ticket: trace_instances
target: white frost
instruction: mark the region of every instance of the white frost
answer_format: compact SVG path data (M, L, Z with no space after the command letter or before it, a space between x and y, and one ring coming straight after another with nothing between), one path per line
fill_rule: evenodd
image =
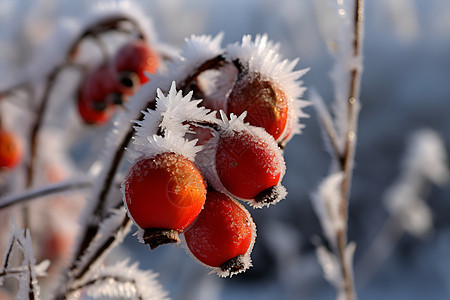
M211 123L212 124L217 123L214 113L203 107L198 107L202 100L192 100L192 91L183 97L182 91L177 91L175 82L174 80L167 96L159 89L157 90L156 109L144 112L144 120L136 122L136 134L134 138L135 149L141 154L152 156L165 152L175 152L183 155L193 161L197 152L201 150L201 146L195 146L197 140L189 141L184 138L186 133L190 132L190 127L189 122Z
M111 297L122 297L128 299L138 299L161 300L168 299L167 294L157 280L157 274L150 271L143 271L138 268L138 264L136 263L130 265L128 259L111 266L101 267L92 277L93 285L86 285L86 290L89 296L96 298L104 296Z
M343 178L343 174L339 172L337 173L331 174L320 183L317 192L312 197L312 201L313 207L318 217L325 235L329 243L335 247L336 247L337 235L336 235L338 231L344 228L344 222L339 213L339 205L341 197L340 188Z

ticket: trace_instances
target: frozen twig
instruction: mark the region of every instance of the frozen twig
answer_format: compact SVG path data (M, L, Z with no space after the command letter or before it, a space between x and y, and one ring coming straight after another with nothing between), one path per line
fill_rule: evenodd
M29 201L43 197L49 196L60 193L63 193L75 190L80 190L87 189L92 187L92 182L88 180L80 180L76 181L72 180L71 181L67 181L48 185L44 187L40 188L33 189L23 193L17 195L13 195L7 196L0 198L0 209L8 207L21 203Z
M95 297L103 296L114 297L125 297L128 299L146 299L161 300L166 299L167 294L162 288L156 279L157 274L147 271L143 271L138 268L137 263L130 265L129 264L127 259L112 266L102 267L94 274L90 280L82 282L78 285L73 287L69 292L74 293L82 289L86 290L88 295Z
M19 299L27 299L32 300L39 299L40 289L38 284L37 277L46 275L46 270L49 265L48 261L44 261L37 265L34 256L31 238L29 230L19 230L15 224L13 224L10 235L9 243L3 257L4 261L0 270L0 286L3 282L3 277L10 277L16 278L19 282L19 287L16 298ZM23 261L20 267L12 267L10 262L13 251L17 247L23 254Z
M342 82L338 81L335 73L334 75L335 89L346 90L347 96L340 99L342 93L336 93L336 118L334 123L325 105L317 94L315 98L315 104L326 135L327 141L335 155L342 178L340 185L339 192L334 195L337 199L337 218L334 212L335 205L330 206L330 201L325 199L319 188L319 200L315 201L319 206L315 205L328 239L333 238L329 241L333 248L334 254L329 254L330 259L339 265L339 280L343 281L339 285L336 280L331 281L338 291L338 298L352 300L356 298L353 279L352 258L347 240L347 226L349 198L354 162L357 133L357 124L360 107L359 100L361 75L362 71L362 49L364 0L355 0L354 5L352 28L351 32L345 32L353 37L350 39L351 45L340 45L339 53L346 62L343 67L336 61L334 73L346 71L336 69L339 67L349 69L349 86L343 89ZM335 12L341 15L352 15L348 10L342 8ZM352 53L344 53L347 49ZM344 98L347 104L341 102ZM339 222L332 221L339 218ZM321 255L323 263L323 250ZM344 38L342 42L348 42ZM337 222L340 226L334 226ZM335 60L339 59L336 54Z

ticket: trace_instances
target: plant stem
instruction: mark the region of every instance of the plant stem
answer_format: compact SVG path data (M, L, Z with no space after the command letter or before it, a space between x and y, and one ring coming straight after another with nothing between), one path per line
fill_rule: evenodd
M0 198L0 209L2 209L20 203L29 201L43 197L66 192L73 190L87 189L92 187L92 181L70 181L53 184L49 184L48 186L42 188L31 190L25 193L20 194L15 196L9 196Z
M348 102L348 116L347 131L345 143L345 151L339 160L341 169L344 175L341 185L341 191L340 208L339 213L344 225L344 229L337 231L337 238L338 256L340 260L342 277L344 281L344 292L347 300L351 300L355 299L355 292L352 268L345 251L347 246L348 208L350 190L354 163L355 151L357 135L357 124L359 113L359 105L358 101L361 81L361 64L355 64L350 71L350 82ZM363 25L364 0L355 0L354 23L353 52L353 57L356 61L361 59L361 49Z

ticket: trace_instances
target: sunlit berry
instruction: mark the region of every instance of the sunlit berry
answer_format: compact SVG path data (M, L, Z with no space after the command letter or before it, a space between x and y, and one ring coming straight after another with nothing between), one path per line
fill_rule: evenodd
M145 230L144 240L152 249L161 244L178 241L178 233L183 231L195 219L202 209L206 196L206 187L203 176L195 165L188 159L178 154L172 153L165 153L150 157L142 157L135 161L126 173L122 187L127 208L130 215L138 226Z
M246 121L255 126L262 127L277 140L278 140L283 133L285 129L288 117L288 101L284 92L280 89L272 82L264 79L258 74L246 75L239 76L229 96L227 104L227 114L232 113L236 115L241 115L244 111L248 111Z
M258 195L279 184L284 174L284 160L280 152L269 145L267 141L260 137L253 135L247 131L240 131L221 135L217 147L215 161L217 173L220 180L223 185L230 193L239 198L246 199L255 199Z
M11 169L15 168L20 162L22 158L22 149L18 139L14 134L5 130L0 129L0 168Z
M142 40L137 40L126 44L119 49L114 60L114 67L119 75L119 81L125 86L130 88L137 84L142 84L147 83L148 79L144 72L155 73L160 63L160 59L158 54L147 43ZM134 76L137 76L138 81L137 83Z
M240 204L228 196L222 193L210 190L208 192L204 208L192 225L188 227L184 234L185 240L190 253L202 263L210 267L217 268L219 275L226 276L230 276L245 270L250 266L250 255L256 235L256 228L249 212Z

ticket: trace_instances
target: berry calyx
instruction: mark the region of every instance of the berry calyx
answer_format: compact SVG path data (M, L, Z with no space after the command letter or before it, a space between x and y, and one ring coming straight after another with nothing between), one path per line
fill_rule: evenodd
M218 142L215 160L217 174L224 187L233 195L239 198L248 200L253 199L265 191L279 184L284 174L284 160L278 149L273 149L265 139L254 135L247 131L242 131L236 132L232 131L231 133L222 134Z
M286 127L288 116L288 100L284 92L269 80L263 80L259 74L247 75L239 75L229 96L227 104L227 114L232 113L236 115L240 115L247 110L247 115L246 119L252 126L262 127L277 140L281 137Z
M125 80L124 78L128 71L136 74L141 84L147 83L148 79L144 72L155 73L160 63L159 55L146 43L142 40L136 40L121 47L117 53L114 62L114 68L118 73L122 74L121 79L124 83L130 85L137 83L132 80Z
M206 200L204 208L197 218L188 229L184 232L185 241L190 253L203 264L210 267L217 268L218 274L222 276L230 276L243 271L250 267L250 255L256 235L256 228L249 212L240 204L225 194L210 189L207 194Z
M163 153L152 157L140 157L126 172L122 188L125 203L129 213L134 222L145 231L143 239L152 249L161 244L178 241L177 233L184 231L200 213L206 198L206 186L202 175L194 163L181 155L173 153Z
M15 168L20 162L22 158L22 149L19 142L17 137L12 133L5 130L0 129L0 168L8 169L10 170Z

